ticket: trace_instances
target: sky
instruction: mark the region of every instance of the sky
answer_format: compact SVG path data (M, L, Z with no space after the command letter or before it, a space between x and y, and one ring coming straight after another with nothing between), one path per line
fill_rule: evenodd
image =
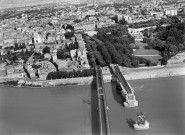
M71 0L0 0L0 9L7 8L16 7L18 6L22 6L27 5L25 6L32 5L40 4L49 3L56 2L60 2L73 1Z

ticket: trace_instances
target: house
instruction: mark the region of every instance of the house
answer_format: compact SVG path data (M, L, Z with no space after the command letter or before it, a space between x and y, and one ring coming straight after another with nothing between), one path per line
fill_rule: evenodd
M177 9L175 8L171 8L167 9L164 9L164 15L168 15L173 16L177 15Z
M76 69L80 68L79 62L75 61L69 61L68 64L68 68L72 70L78 70Z
M66 60L59 60L59 59L54 62L57 64L59 72L60 71L62 71L68 68L68 61Z
M76 39L79 40L83 40L82 35L83 34L75 34Z
M20 64L16 65L10 65L6 67L7 69L7 77L12 78L25 78L27 76L24 70L22 65Z
M78 41L79 49L83 51L85 48L85 42L82 40L78 40L77 43Z
M89 69L90 67L87 57L88 56L82 55L80 58L80 65L81 65L86 68Z
M85 23L79 23L75 25L74 24L74 29L77 31L82 30L86 31L87 30L95 30L96 26L95 23L91 22L87 22Z
M46 69L42 67L43 68L39 68L38 71L39 76L39 80L46 80L47 78L48 73L49 75L48 69Z
M30 65L26 65L25 68L26 68L31 80L33 80L37 78L36 74L37 70L35 69Z
M46 80L47 79L47 75L51 72L55 72L56 70L55 66L50 62L46 60L45 61L41 61L40 63L42 67L38 69L39 80Z
M43 38L42 35L37 32L34 32L34 43L42 43L43 42Z
M1 63L0 66L0 77L5 77L7 75L6 64L7 63Z
M85 33L89 35L89 36L93 36L97 34L97 31L86 31Z
M54 49L51 53L53 60L53 61L57 61L58 57L57 59L57 49Z
M77 52L75 48L74 50L70 50L70 55L73 61L74 59L75 61L77 54L76 52Z
M52 59L51 58L51 55L49 53L45 53L47 54L44 54L44 58L48 60Z
M68 46L70 46L68 45L73 43L72 40L68 39L66 39L65 42Z

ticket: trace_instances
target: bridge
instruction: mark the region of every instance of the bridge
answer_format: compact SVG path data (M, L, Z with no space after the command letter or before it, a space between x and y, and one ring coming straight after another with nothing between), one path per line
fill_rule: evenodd
M125 107L134 107L138 106L138 102L135 98L134 91L133 89L128 82L127 82L122 74L118 65L113 65L112 63L111 67L114 73L117 78L117 81L121 88L121 92L122 96L127 100L123 103Z
M103 79L102 71L100 67L96 67L96 83L97 87L98 99L98 106L99 118L100 134L101 135L110 135L109 117L108 114L108 108L106 100L105 89Z

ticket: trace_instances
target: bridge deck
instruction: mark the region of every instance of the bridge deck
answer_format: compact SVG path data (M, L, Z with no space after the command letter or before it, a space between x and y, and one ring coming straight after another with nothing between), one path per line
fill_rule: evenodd
M96 71L97 86L98 98L98 103L99 117L100 131L100 135L110 135L109 119L108 115L107 108L106 98L104 85L102 73L101 68L97 68Z
M119 81L124 87L128 94L132 94L133 93L131 89L126 80L122 74L118 66L114 66L115 72L116 75Z

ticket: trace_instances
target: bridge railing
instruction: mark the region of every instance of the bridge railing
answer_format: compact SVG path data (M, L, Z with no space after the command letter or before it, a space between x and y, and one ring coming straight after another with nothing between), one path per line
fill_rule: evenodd
M110 135L110 129L109 120L107 106L106 100L105 89L103 79L102 71L100 67L97 67L96 70L96 81L97 85L98 99L98 103L99 117L100 131L100 135Z
M112 68L115 75L116 75L118 83L119 83L122 89L121 94L122 92L122 96L124 96L126 100L123 104L125 105L123 106L130 107L134 107L138 106L138 102L135 98L134 92L133 90L122 74L118 65L111 65Z
M125 89L129 95L130 94L133 93L133 92L128 83L125 79L120 70L118 66L119 65L114 65L112 66L114 73L115 71L115 74L120 82L122 83L123 86L124 84Z

